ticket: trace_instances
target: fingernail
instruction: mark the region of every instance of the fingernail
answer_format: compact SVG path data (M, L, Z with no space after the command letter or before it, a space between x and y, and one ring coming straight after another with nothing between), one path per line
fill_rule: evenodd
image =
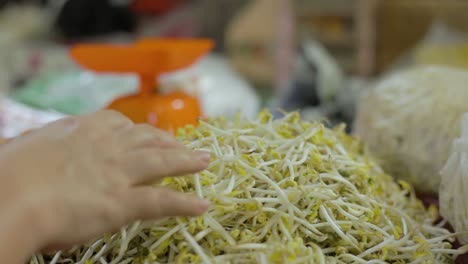
M209 208L210 204L211 203L207 200L203 199L198 199L197 204L200 209L200 211L204 212Z
M209 152L203 151L197 151L196 154L197 159L202 162L205 163L209 163L211 158L211 154Z

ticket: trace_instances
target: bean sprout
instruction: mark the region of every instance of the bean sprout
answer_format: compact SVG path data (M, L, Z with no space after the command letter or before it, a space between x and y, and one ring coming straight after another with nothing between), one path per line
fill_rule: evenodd
M404 181L397 182L383 171L371 156L367 155L361 142L345 133L343 127L328 129L322 124L301 121L297 113L287 113L282 119L273 120L269 112L263 111L255 121L241 120L231 121L221 118L200 123L199 127L187 127L179 131L179 139L191 148L209 150L213 153L212 163L206 171L178 178L166 178L157 185L193 193L212 201L212 207L205 215L194 218L170 218L130 225L119 232L70 251L62 251L54 255L35 256L30 263L110 263L114 264L177 263L384 263L451 263L456 256L467 252L467 248L452 249L451 244L456 236L440 226L433 224L438 216L434 208L426 209L415 196L412 187Z

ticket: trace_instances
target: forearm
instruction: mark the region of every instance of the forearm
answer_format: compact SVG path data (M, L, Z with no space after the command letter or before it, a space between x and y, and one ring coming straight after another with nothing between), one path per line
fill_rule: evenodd
M0 237L0 257L4 263L21 264L25 263L28 257L32 252L26 248L23 243L27 240L27 236L22 238L21 235L17 233L18 231L15 227L3 226L0 228L2 229Z
M29 258L41 247L39 241L41 238L41 233L38 229L37 221L38 217L35 217L34 211L29 211L18 206L14 208L0 208L0 255L1 263L21 264L26 263Z

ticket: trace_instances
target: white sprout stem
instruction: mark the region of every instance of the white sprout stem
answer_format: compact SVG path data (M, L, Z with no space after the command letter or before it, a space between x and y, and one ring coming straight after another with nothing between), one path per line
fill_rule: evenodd
M180 224L173 228L165 234L158 240L152 245L148 248L151 250L153 250L162 244L162 242L168 239L174 234L178 232L182 229L183 225L184 224Z
M195 187L196 193L198 197L203 198L203 194L202 189L200 182L200 179L198 174L196 174L194 175Z
M263 250L268 249L268 246L266 244L260 243L247 243L245 244L236 245L232 247L230 247L234 250L246 250L244 249L251 250L259 250L257 249Z
M30 264L89 262L107 264L152 263L156 264L198 261L204 263L310 263L329 264L402 262L407 263L440 263L468 251L468 246L456 249L449 248L448 243L454 241L456 235L443 228L441 224L435 225L430 213L420 206L412 191L394 182L371 157L362 155L356 148L360 143L347 136L340 130L333 131L320 124L300 121L295 114L289 114L275 121L268 115L256 121L250 122L240 119L234 121L202 122L199 127L187 129L180 138L190 149L210 151L214 157L207 170L176 181L163 181L163 185L211 199L213 206L205 215L195 218L168 218L130 225L109 237L50 256L37 255L31 259Z
M235 245L236 243L236 242L225 230L219 223L208 214L207 213L204 217L206 222L212 229L216 231L231 245Z
M214 145L214 154L218 157L224 156L223 155L223 154L219 145L217 138L214 135L212 136L214 144L213 147Z
M349 219L355 221L359 220L359 218L349 213L339 206L336 207L336 208L338 211Z
M286 237L289 241L292 241L293 239L291 235L285 226L283 222L284 221L279 221L278 224L279 227L282 232Z
M318 245L314 244L311 245L311 246L315 252L314 253L315 256L319 258L318 262L320 263L318 264L325 264L325 260L323 251L322 250Z
M232 192L235 186L236 182L236 178L233 174L230 179L227 187L223 192L223 194L227 195L228 194Z
M61 251L60 251L56 253L54 257L50 262L50 264L56 264L60 257L62 253Z
M355 192L359 192L356 188L356 186L351 183L347 180L345 178L336 176L330 175L326 173L323 173L319 175L321 178L330 179L344 184L348 187Z
M109 247L105 244L106 245L103 245L101 249L96 253L92 260L95 261L96 261L102 257L108 248Z
M80 262L78 263L84 263L84 261L88 260L92 255L98 246L103 243L103 239L101 239L96 241L95 241L85 253L82 258Z
M327 209L322 205L320 207L320 213L322 214L322 218L323 216L331 226L334 231L345 241L346 241L356 248L356 249L360 249L359 248L356 241L352 241L355 239L352 239L344 234L344 233L340 228L334 221L329 214Z
M370 264L387 264L387 262L380 260L371 260L366 263Z
M292 165L296 166L299 165L303 164L309 157L308 158L309 154L309 153L313 148L312 144L311 146L307 146L309 147L307 148L303 151L303 154L300 160L292 162Z
M358 257L363 258L379 250L380 250L391 243L395 241L393 238L389 238L383 241L379 244L375 246L368 249L362 253L358 255Z
M296 174L293 168L293 164L291 162L287 161L286 160L287 164L290 174L290 180L293 181L294 181L295 177L296 179Z
M269 263L266 255L264 254L260 254L259 259L259 263L262 264L267 264Z
M123 260L124 261L117 263L120 264L128 264L132 262L134 260L131 258L127 258L129 259Z
M213 232L213 229L209 228L206 229L201 231L197 234L196 235L194 238L196 241L200 241L202 239L207 235L212 232Z
M275 150L279 151L289 147L292 145L297 144L300 142L309 140L309 139L317 133L320 129L317 127L310 127L309 130L304 133L306 135L296 137L294 140L291 140L280 146Z
M257 176L258 178L267 182L279 192L281 198L283 198L283 202L288 205L288 209L291 211L288 213L292 214L292 211L294 211L299 215L303 215L303 212L298 209L297 207L290 203L288 198L287 196L281 188L273 181L268 177L259 171L255 169L250 167L240 160L239 162L246 170L250 170L254 176Z
M342 254L341 257L344 258L354 261L352 263L366 264L369 263L368 261L358 256L353 255L346 253L347 254Z
M185 238L190 245L194 250L200 257L202 260L204 264L210 264L211 262L210 260L198 243L195 240L188 232L184 226L183 226L181 230L182 233Z

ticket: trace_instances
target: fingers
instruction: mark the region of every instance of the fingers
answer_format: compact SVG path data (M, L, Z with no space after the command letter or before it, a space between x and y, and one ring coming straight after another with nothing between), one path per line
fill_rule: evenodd
M193 195L181 193L161 188L143 187L139 187L133 189L126 193L121 197L122 203L125 207L125 211L129 217L128 221L157 219L165 217L186 216L198 216L208 210L209 202Z
M93 238L102 236L105 233L113 233L123 226L137 220L152 220L165 217L188 216L197 216L203 214L209 207L209 202L193 195L176 192L167 189L147 187L137 187L115 192L106 199L92 200L91 210L92 222L86 222L88 218L78 219L73 228L68 228L60 235L51 240L41 252L51 252L56 250L67 249L76 244L86 243ZM67 241L67 235L75 237L74 241Z
M110 129L115 130L132 126L133 122L122 114L116 111L110 110L102 110L104 111L99 111L92 114L76 117L82 124L88 125L91 127L98 127Z
M131 152L126 156L123 162L125 171L129 175L131 184L142 184L158 180L164 177L171 176L178 176L203 170L208 166L210 159L210 154L207 152L193 151L182 149L161 149L155 148L153 149L143 149Z
M92 127L115 131L121 133L116 133L118 142L126 148L141 148L148 147L175 148L182 148L186 147L169 134L148 124L144 124L134 125L132 121L120 113L115 111L105 110L90 115L78 117L79 121Z
M140 124L128 129L126 129L120 133L119 132L118 138L119 142L124 142L125 148L129 149L134 148L154 147L167 148L185 148L185 146L169 134L150 125L146 124Z

